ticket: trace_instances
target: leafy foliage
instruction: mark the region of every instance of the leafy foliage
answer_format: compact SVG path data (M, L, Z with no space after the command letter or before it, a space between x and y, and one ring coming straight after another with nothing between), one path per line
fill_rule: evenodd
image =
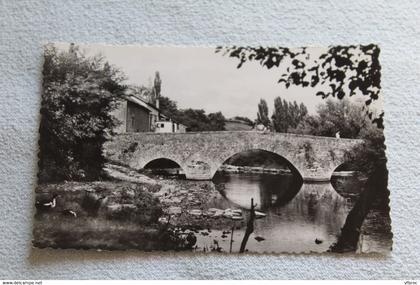
M329 99L323 104L318 105L317 110L317 115L311 116L306 116L295 129L292 129L291 132L310 135L334 137L338 131L341 138L360 138L362 134L367 128L371 129L373 126L361 104L351 103L348 99L336 100Z
M386 159L385 150L386 150L384 134L380 129L375 128L371 126L372 127L364 128L359 134L360 138L364 139L364 143L355 147L351 150L345 153L346 161L348 161L349 167L353 170L361 171L367 175L371 175L373 172L377 172L378 169L386 169Z
M299 106L296 101L292 103L278 97L274 101L274 111L272 117L272 121L274 130L278 132L282 132L286 133L290 129L295 129L298 125L304 118L307 115L308 111L305 105L302 102Z
M186 126L188 130L192 132L209 131L220 131L225 130L225 123L226 119L221 112L211 113L207 115L203 109L190 109L178 110L176 102L165 96L160 96L160 109L163 114L173 120Z
M280 75L278 83L284 84L287 89L292 85L304 87L323 87L315 94L324 98L331 96L343 99L346 95L351 96L355 95L357 92L367 97L365 101L366 107L379 98L380 86L380 69L379 58L380 50L378 46L373 44L367 45L331 46L326 52L319 55L308 52L306 47L292 49L281 47L216 47L216 53L221 52L230 57L237 58L239 61L237 68L241 68L246 61L256 61L268 69L275 68L279 68L284 64L286 72ZM381 128L383 128L383 114L373 120Z
M162 113L166 116L175 120L178 116L178 110L177 103L169 98L164 96L161 96L159 99L159 108Z
M226 120L222 113L220 111L218 112L209 114L208 117L210 124L209 130L212 131L224 130L225 128L225 122Z
M45 47L43 77L43 88L41 108L40 139L40 169L39 176L40 182L68 180L85 180L98 179L104 162L102 154L102 145L105 141L106 135L111 133L114 126L118 123L109 113L115 108L118 98L123 94L125 87L121 83L124 78L118 70L112 67L100 57L87 57L80 52L77 46L71 45L67 52L59 52L52 44Z
M254 126L255 123L252 120L247 117L240 116L236 116L232 119L239 121L241 121L249 125L250 126Z
M270 125L270 120L268 116L268 108L267 103L264 99L260 99L260 103L258 104L257 123L257 124L261 124L267 127L271 126Z
M383 131L375 127L375 128L363 129L360 135L364 139L364 143L355 147L351 150L345 153L348 168L354 170L363 172L368 178L362 193L347 217L344 225L338 238L337 242L330 247L330 251L335 252L347 252L356 251L363 223L370 210L375 208L389 213L389 191L387 187L388 181L388 171L386 167L385 145Z
M160 75L158 71L156 71L154 81L154 87L153 85L155 95L158 99L159 98L161 94L161 87L162 81L160 77Z
M224 130L225 119L221 112L213 113L206 115L204 109L186 109L184 110L179 110L176 119L179 122L187 126L188 131L194 132L207 131L217 131Z

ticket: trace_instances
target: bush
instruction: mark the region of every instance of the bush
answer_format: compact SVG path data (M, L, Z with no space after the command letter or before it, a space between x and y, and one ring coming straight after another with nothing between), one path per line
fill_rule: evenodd
M156 223L163 212L159 200L150 193L142 189L141 185L137 185L134 187L127 188L125 187L120 190L119 197L113 202L117 202L108 208L106 214L106 218L124 221L132 221L143 224L147 224Z
M121 85L123 78L118 70L112 67L100 57L86 57L72 44L67 52L60 52L52 44L45 47L43 75L43 87L41 108L39 168L39 182L57 182L65 180L95 180L100 178L104 161L102 153L102 146L107 136L118 123L110 113L116 106L118 99L124 92L125 86Z

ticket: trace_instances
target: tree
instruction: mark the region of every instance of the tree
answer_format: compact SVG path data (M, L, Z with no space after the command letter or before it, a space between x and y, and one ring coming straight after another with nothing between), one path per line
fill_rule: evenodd
M355 103L353 103L346 99L340 100L335 100L329 99L323 104L318 105L317 110L317 115L311 116L306 116L303 120L292 132L311 135L335 137L337 132L339 132L341 138L360 138L362 130L372 125L372 124L364 110L363 105Z
M131 94L151 104L155 104L154 97L155 97L154 94L153 89L140 85L133 85L135 84L127 86L127 93Z
M157 71L156 70L154 81L154 93L156 98L155 99L159 98L161 94L161 85L162 83L159 72Z
M307 108L302 102L299 106L296 101L292 103L280 98L281 97L276 97L274 101L274 111L272 117L272 121L275 131L279 132L283 132L285 133L292 129L296 128L303 119L307 114Z
M118 123L110 113L117 105L119 97L123 94L126 87L122 83L124 78L120 71L111 66L100 57L87 57L79 51L78 47L72 44L67 51L60 52L52 44L45 47L43 75L43 87L41 107L39 173L39 179L40 183L52 181L73 180L92 180L100 177L104 161L102 154L102 146L107 136Z
M204 131L208 131L209 120L204 110L200 109L188 109L184 110L180 110L178 119L180 123L186 126L189 131L194 132Z
M331 47L325 52L319 55L308 53L307 48L298 48L293 50L281 47L274 48L230 47L217 47L216 52L224 51L228 56L239 59L238 69L247 61L257 61L264 67L269 69L282 66L285 71L279 78L278 83L284 84L287 89L292 85L306 87L319 88L316 95L323 98L334 97L341 99L358 94L366 97L364 104L367 108L371 103L379 98L380 86L380 71L379 56L380 50L378 46L369 43L369 45L335 46ZM306 116L302 123L293 131L309 134L332 136L339 130L342 137L360 137L365 138L365 144L350 151L347 155L349 164L359 170L363 170L368 175L367 188L363 192L348 216L337 243L331 247L330 251L354 251L358 240L362 223L375 201L388 197L387 184L388 173L386 167L383 136L383 112L373 118L373 111L357 107L345 108L347 103L335 106L331 100L323 107L319 107L317 116ZM375 133L370 123L374 123L379 134L378 139L369 136ZM364 113L369 117L368 121Z
M224 130L225 122L225 118L221 112L213 113L206 115L204 110L200 109L187 109L185 110L179 110L177 121L178 122L186 126L188 130L193 132L210 131L219 131Z
M250 119L247 117L240 116L236 116L232 119L236 120L241 121L249 125L250 126L254 126L255 123Z
M299 122L301 121L307 116L308 112L307 108L302 102L299 106L300 112L299 110L300 114Z
M340 131L340 136L347 138L359 138L363 139L363 143L354 147L345 153L346 169L362 172L368 179L359 198L350 212L343 227L336 243L329 249L334 252L355 251L363 223L367 215L372 208L377 207L387 208L388 202L389 192L387 188L387 181L388 173L386 166L385 148L383 130L376 127L363 110L363 105L352 103L349 100L345 99L340 101L334 100L329 100L324 104L318 106L318 114L314 116L307 116L294 132L299 133L328 136L335 136L336 131Z
M226 119L225 118L221 112L218 112L214 113L210 113L208 116L210 125L209 130L212 131L220 131L225 130L225 123Z
M367 97L364 104L368 106L375 100L379 99L380 85L380 71L379 56L380 50L378 46L373 44L368 45L332 46L326 52L319 55L308 52L306 47L292 49L281 47L271 47L267 48L261 47L216 47L216 53L224 51L224 54L239 60L237 68L241 68L244 63L248 61L257 61L264 67L270 69L274 67L280 68L284 62L286 72L280 76L278 83L284 84L287 89L292 85L304 87L320 87L316 95L325 98L330 96L342 99L346 96L352 96L358 93ZM377 117L373 121L378 127L383 128L383 113ZM371 111L368 115L372 116Z
M280 97L276 97L274 101L274 111L272 116L272 120L273 126L275 131L280 132L287 132L287 124L285 116L285 107L284 107L282 99Z
M166 116L176 121L179 116L179 112L177 107L177 103L169 98L164 96L161 96L159 99L159 108L162 113Z
M211 113L207 115L204 110L200 109L192 109L178 110L176 102L164 96L160 96L160 111L166 116L177 122L182 124L186 126L189 131L197 132L202 131L220 131L225 130L225 123L226 119L221 112Z
M388 171L386 167L385 145L383 131L375 127L371 126L360 131L360 135L364 140L363 144L356 146L345 154L347 165L350 170L356 170L365 174L368 178L365 188L349 213L336 243L330 247L330 251L335 252L341 252L356 251L363 223L370 210L374 208L389 212L389 191L387 187L388 179Z
M269 128L270 122L268 115L268 108L267 103L264 99L260 99L260 103L258 104L257 123L257 124L261 124Z

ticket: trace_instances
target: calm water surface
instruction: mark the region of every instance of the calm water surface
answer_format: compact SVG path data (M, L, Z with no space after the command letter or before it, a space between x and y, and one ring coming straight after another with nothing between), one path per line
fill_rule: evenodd
M254 222L254 231L250 237L246 248L252 252L325 252L336 240L351 208L354 204L361 190L361 182L354 178L338 178L333 180L334 188L331 183L303 183L298 179L291 175L243 174L227 174L218 173L212 182L220 193L220 197L210 202L206 207L242 209L245 214L250 207L252 197L257 205L256 209L268 215ZM197 250L210 250L216 246L221 247L222 251L238 252L245 230L241 228L228 233L228 228L224 233L220 230L212 230L208 236L198 236ZM369 245L360 246L361 251L387 251L389 246L382 234L374 236L375 228L370 235L365 236L363 240ZM257 241L260 237L265 240ZM378 215L373 217L377 219Z

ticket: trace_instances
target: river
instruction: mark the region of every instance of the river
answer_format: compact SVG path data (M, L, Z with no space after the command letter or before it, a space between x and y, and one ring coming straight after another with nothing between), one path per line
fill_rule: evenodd
M245 174L217 173L212 182L211 182L220 194L206 204L205 207L241 209L245 214L250 207L251 197L257 205L255 209L267 215L254 221L254 231L249 238L246 249L251 252L264 253L277 252L326 252L334 242L335 243L348 214L363 189L363 182L356 177L338 177L327 183L303 183L293 175ZM373 210L365 221L358 247L358 252L389 252L391 245L391 240L388 214ZM206 235L197 235L196 251L208 251L216 249L225 252L238 252L246 229L241 222L232 221L233 232L229 229L209 229ZM242 224L236 228L235 223ZM248 214L244 216L248 219Z

